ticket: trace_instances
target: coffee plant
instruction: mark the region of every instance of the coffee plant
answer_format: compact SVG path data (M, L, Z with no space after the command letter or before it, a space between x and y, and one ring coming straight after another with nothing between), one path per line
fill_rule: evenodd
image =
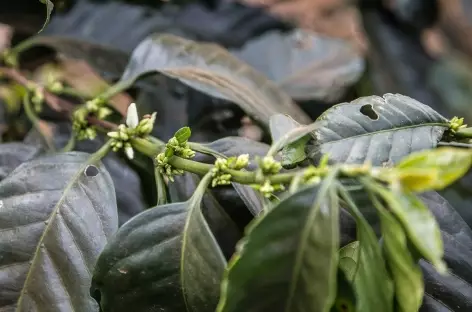
M26 120L32 129L23 142L10 141L0 145L0 311L125 311L310 312L449 311L442 304L454 306L456 312L470 309L470 290L451 304L448 289L465 289L460 257L470 256L471 232L450 205L438 193L465 175L472 164L472 152L468 146L472 133L461 117L446 118L425 104L399 94L369 96L331 107L314 122L276 85L217 45L197 42L166 33L149 36L135 49L116 82L89 92L50 71L45 79L35 79L31 69L22 67L23 57L34 47L47 47L73 60L84 59L98 74L121 66L121 55L101 47L67 39L39 34L3 52L0 73L13 98L20 98L22 105L16 112L17 119ZM192 129L183 126L168 139L154 136L160 111L142 113L140 104L117 100L117 96L136 87L140 81L153 77L170 77L211 96L235 103L271 137L271 145L239 137L225 137L210 143L192 142ZM155 193L153 207L144 207L141 190ZM223 202L216 199L223 190L234 197ZM124 201L132 211L119 208ZM141 176L125 165L131 164Z

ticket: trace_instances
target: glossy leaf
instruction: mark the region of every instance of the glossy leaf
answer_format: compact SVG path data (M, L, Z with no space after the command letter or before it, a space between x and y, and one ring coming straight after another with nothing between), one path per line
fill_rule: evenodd
M118 210L119 224L121 225L132 217L149 207L144 198L142 192L143 183L141 183L140 176L130 167L115 153L110 153L102 159L102 162L112 178L116 195L116 199ZM52 130L51 134L56 148L59 149L65 147L71 135L71 124L67 122L65 123L48 124ZM103 137L99 136L94 140L88 140L76 142L74 150L83 152L92 153L96 152L105 142ZM42 148L42 153L44 153L44 142L36 129L32 129L24 139L24 143Z
M103 165L88 166L90 154L72 152L44 157L22 164L0 183L0 232L0 293L0 310L8 311L98 311L98 306L89 294L93 268L102 249L118 228L118 220L113 182Z
M353 163L362 163L369 160L373 165L382 165L386 163L396 163L407 155L417 151L434 148L448 126L447 119L429 107L404 95L386 93L383 97L373 96L363 97L349 103L344 103L334 106L319 117L315 123L319 126L312 131L316 139L308 149L308 154L316 163L322 155L329 154L331 160L338 162Z
M50 0L38 0L42 3L45 4L46 8L46 18L44 23L42 27L39 31L40 33L46 27L49 22L51 14L54 8L54 5L52 1Z
M381 223L381 230L383 238L385 255L394 283L396 300L399 306L399 310L403 312L418 311L422 303L424 292L424 286L422 272L418 263L413 257L409 250L407 237L402 226L388 210L375 198L373 202L379 214Z
M378 312L379 307L382 307L382 311L389 312L393 312L393 298L394 294L393 283L387 271L385 264L385 260L382 254L376 235L357 207L351 196L344 187L340 186L340 193L343 199L347 204L356 220L357 226L357 237L359 241L359 260L357 272L354 279L354 286L357 298L357 311L368 312Z
M438 271L444 272L446 268L443 259L444 253L440 230L437 222L429 210L417 196L407 191L391 191L381 187L377 187L371 190L376 192L386 203L393 215L400 221L413 245L419 250L421 254L426 260L431 261Z
M307 134L293 142L289 143L283 147L281 154L282 154L282 165L285 167L291 167L303 161L307 158L305 151L306 143L310 140L311 136ZM273 142L277 142L286 135L292 131L302 126L294 120L289 116L284 115L280 114L276 114L270 118L270 130Z
M93 288L100 293L101 307L104 312L111 311L212 311L216 306L219 294L220 282L226 263L216 241L209 228L200 208L202 197L212 177L208 174L203 179L195 193L188 201L160 206L147 210L123 225L110 243L106 246L97 263L93 279Z
M338 198L333 188L333 181L337 175L335 171L318 186L310 186L283 200L266 214L258 219L248 228L247 233L231 263L223 284L221 297L217 311L223 312L236 311L329 311L335 299L339 241L339 207Z
M14 142L10 143L6 143L0 144L0 182L6 177L17 167L23 163L34 158L40 153L40 149L38 147L21 143Z
M237 104L251 116L267 126L271 115L282 112L290 115L298 121L307 123L311 120L301 109L292 102L288 95L279 90L275 84L246 64L238 60L220 46L213 44L196 42L168 34L149 36L135 49L120 82L124 86L132 85L134 81L144 75L157 72L172 78L178 79L191 87L217 98L228 100Z
M339 266L343 271L346 277L349 281L353 281L354 278L357 271L359 259L359 241L355 241L341 248L339 252Z
M472 152L466 149L445 147L429 151L424 151L412 154L404 158L397 166L400 170L404 170L408 173L409 170L424 170L433 174L434 179L431 179L420 184L412 180L407 186L411 191L420 192L430 190L440 190L448 186L466 174L472 164Z
M268 32L249 41L239 50L234 50L233 54L245 61L277 83L280 88L296 100L306 100L317 99L331 101L338 99L348 87L359 79L364 69L364 61L350 44L340 39L321 36L313 32L299 29L288 32L282 32L274 31Z

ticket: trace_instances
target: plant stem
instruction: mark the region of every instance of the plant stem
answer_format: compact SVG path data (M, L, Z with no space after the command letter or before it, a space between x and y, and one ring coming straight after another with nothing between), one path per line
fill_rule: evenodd
M47 136L42 129L40 125L40 120L37 116L33 110L31 106L31 102L29 97L30 95L29 93L25 93L23 97L23 104L25 112L26 115L32 124L33 126L38 132L46 144L49 151L51 152L55 152L55 147L50 137Z
M463 128L458 130L454 135L455 137L464 138L472 138L472 127L468 127L470 128Z

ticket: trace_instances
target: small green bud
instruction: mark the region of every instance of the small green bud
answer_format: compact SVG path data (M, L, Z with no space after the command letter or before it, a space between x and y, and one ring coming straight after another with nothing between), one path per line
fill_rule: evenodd
M263 173L268 174L275 174L279 172L281 170L282 166L279 162L275 161L273 157L271 156L267 156L263 158L260 165L263 172Z
M97 112L96 114L98 119L102 120L103 119L110 115L112 112L112 110L107 107L100 107Z
M53 81L48 85L47 89L54 93L59 93L63 91L64 87L62 83L63 82L57 81Z
M231 167L234 168L235 170L239 170L245 168L249 163L249 155L247 154L241 154L243 155L238 156L233 166Z
M118 139L120 137L119 132L114 131L112 132L108 132L107 135L108 136L111 138ZM114 143L113 141L112 143Z

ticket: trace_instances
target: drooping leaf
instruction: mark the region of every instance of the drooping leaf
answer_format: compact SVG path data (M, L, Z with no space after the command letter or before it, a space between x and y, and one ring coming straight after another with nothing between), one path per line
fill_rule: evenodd
M441 190L448 186L466 174L472 164L472 153L470 150L458 148L448 148L444 147L429 151L424 151L412 154L402 159L397 166L398 169L404 170L407 172L410 170L423 170L433 172L434 179L427 181L430 183L417 183L413 180L408 184L409 189L413 191L419 192L431 190Z
M437 270L444 272L446 268L443 259L444 253L440 230L436 220L430 211L416 195L406 190L402 192L395 190L391 191L381 187L375 187L372 191L377 193L386 203L393 215L400 221L413 245L420 251L422 257L431 262L436 266Z
M306 100L317 99L329 101L334 101L341 97L346 88L357 81L360 77L364 69L364 61L351 45L343 40L327 37L323 37L313 32L297 29L287 33L272 31L264 34L248 42L239 50L233 50L232 53L255 68L277 83L280 88L296 100Z
M300 122L308 123L310 119L300 108L293 103L289 97L277 88L275 84L246 64L238 60L218 45L206 43L200 43L168 34L149 36L135 49L120 82L124 86L131 86L139 77L156 72L181 81L191 87L215 97L231 101L237 104L251 116L267 126L271 115L278 113L287 113Z
M251 160L248 169L253 170L256 168L257 164L253 161L256 156L262 157L266 155L269 150L269 146L265 144L240 137L227 137L210 143L202 144L198 144L198 151L203 154L197 154L195 161L214 163L214 157L228 158L229 157L238 156L242 154L249 154ZM259 215L263 209L263 202L262 198L258 192L248 186L237 183L232 183L234 188L247 207L254 216ZM204 154L213 156L210 160Z
M103 165L88 165L89 154L72 152L44 157L22 164L0 183L0 230L2 234L0 238L0 303L0 309L6 311L90 311L98 311L98 306L89 294L93 268L102 249L118 227L118 220L113 182Z
M368 312L378 312L379 307L382 307L382 311L389 312L393 312L393 298L394 294L393 287L393 283L387 271L384 258L376 236L370 225L362 215L352 197L343 186L340 186L340 194L349 207L356 220L357 226L357 238L359 241L359 257L358 268L354 280L354 287L356 292L357 302L357 311Z
M206 188L212 178L208 174L203 179L194 195L189 201L160 206L147 210L123 225L101 254L96 266L93 279L93 288L100 292L101 307L104 312L135 311L212 311L216 306L219 294L220 282L226 263L217 243L208 226L200 209L201 201Z
M314 161L318 161L322 155L329 154L331 160L338 162L355 163L362 163L368 160L374 165L382 165L386 163L396 163L405 156L413 152L436 147L444 132L448 127L447 119L427 106L404 95L387 93L383 97L375 96L362 97L350 103L344 103L334 106L319 117L315 123L319 126L314 129L313 133L315 139L312 145L308 146L308 154Z
M400 311L405 312L414 311L418 311L422 303L424 292L424 286L422 273L419 265L412 255L409 249L407 237L402 226L388 210L374 196L373 202L379 214L381 222L381 229L383 240L384 253L394 282L395 294Z
M346 277L349 281L353 281L358 267L359 257L359 241L355 241L341 248L339 252L339 263L340 269L342 269Z
M306 145L311 137L308 133L307 135L303 136L295 141L283 146L282 153L282 165L285 167L292 167L305 160L307 157L305 150ZM290 132L298 128L303 127L289 116L284 115L280 114L276 114L270 118L270 130L273 142L277 142Z
M140 178L136 172L114 153L110 153L101 160L103 164L109 173L113 181L116 194L116 200L118 209L119 225L121 225L132 217L149 207L144 198L142 192L142 184ZM49 123L53 133L51 134L56 148L60 149L66 146L71 135L71 124L67 122L65 123L59 123L55 124ZM105 142L103 137L99 136L94 140L88 140L76 142L74 150L89 153L93 153L99 149ZM32 129L24 139L24 143L43 148L44 153L44 143L36 129Z
M51 14L54 8L54 5L52 1L50 0L38 0L42 3L46 5L46 18L44 23L42 27L39 31L38 33L42 31L46 27L49 22Z
M294 194L282 201L265 215L255 220L249 229L230 265L223 284L221 297L217 312L237 311L329 311L335 299L339 241L339 206L337 194L333 188L333 182L337 172L332 172L320 186L310 186Z
M11 172L17 167L23 163L34 158L40 153L40 149L38 147L21 143L13 142L9 143L0 144L0 182Z

